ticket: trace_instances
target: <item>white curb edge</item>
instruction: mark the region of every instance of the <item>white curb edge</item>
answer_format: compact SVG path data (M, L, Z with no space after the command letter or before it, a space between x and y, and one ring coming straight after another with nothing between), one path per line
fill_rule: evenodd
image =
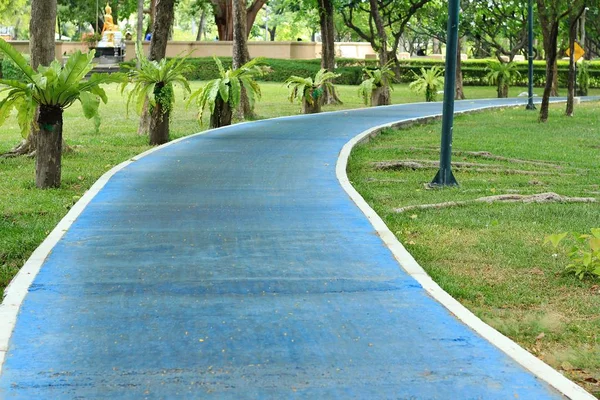
M346 171L348 159L353 148L358 144L375 136L384 129L403 126L441 117L441 113L432 115L385 124L366 130L349 141L341 150L336 167L336 175L342 187L371 223L380 237L404 270L412 277L421 284L430 296L440 303L465 324L537 377L546 382L569 399L574 400L596 400L596 398L575 383L568 379L559 372L530 353L513 341L485 323L435 283L389 229L385 223L354 188L349 181ZM459 111L454 114L461 114L491 108L499 108L499 106L486 106L465 111Z

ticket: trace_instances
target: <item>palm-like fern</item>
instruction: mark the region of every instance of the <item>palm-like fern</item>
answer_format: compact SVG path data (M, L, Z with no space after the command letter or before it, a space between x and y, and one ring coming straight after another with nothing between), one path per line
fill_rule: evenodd
M230 69L225 70L220 60L214 55L214 59L219 71L220 77L212 80L208 82L202 87L191 95L189 102L195 100L199 109L199 120L202 124L202 114L207 105L211 114L211 127L215 128L219 126L228 125L232 122L230 114L225 118L213 118L215 113L219 113L223 112L221 105L227 105L226 109L229 112L240 104L241 98L242 86L246 91L250 107L252 110L257 99L260 99L261 95L260 85L254 80L268 72L268 66L265 65L263 58L256 58L243 65L239 68L234 70Z
M512 62L505 63L501 62L494 62L489 65L489 71L485 78L492 84L497 84L497 91L499 99L508 97L508 91L509 85L515 81L520 75L516 64Z
M430 69L421 68L421 75L414 74L416 80L409 84L410 89L419 94L424 93L427 102L436 101L437 96L437 92L444 83L444 76L443 78L444 71L438 67L433 67Z
M314 79L310 77L305 78L296 76L290 76L285 82L285 84L288 89L288 99L292 102L297 99L307 103L312 106L318 104L320 98L326 90L334 93L335 88L331 80L341 75L331 72L321 68L316 74Z
M87 53L75 52L63 67L56 59L48 66L39 66L37 72L28 64L24 57L5 41L0 38L0 52L10 59L23 74L23 80L10 80L0 79L0 84L6 85L0 92L8 92L0 104L0 125L5 122L14 107L17 111L17 118L23 137L27 136L32 122L38 125L40 132L36 152L36 185L41 188L58 187L60 183L62 131L62 112L78 100L81 104L85 118L98 118L98 109L101 101L105 103L108 101L105 91L98 85L113 82L120 82L124 77L120 74L93 74L85 81L85 77L93 68L94 51ZM39 107L40 112L35 122L35 110Z
M391 61L382 67L377 69L370 69L364 68L363 71L366 76L366 79L362 81L358 88L358 95L362 98L365 105L369 105L373 91L378 88L382 87L386 81L388 82L395 76L394 72L391 68ZM393 86L389 85L389 86L393 91Z

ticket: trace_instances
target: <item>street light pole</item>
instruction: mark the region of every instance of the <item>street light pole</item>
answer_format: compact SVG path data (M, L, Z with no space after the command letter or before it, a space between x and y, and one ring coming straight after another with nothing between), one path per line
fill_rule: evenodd
M453 128L454 106L454 97L455 93L458 43L458 28L459 22L460 0L450 0L448 6L447 44L445 66L444 97L443 107L442 128L440 159L440 169L429 186L456 186L458 184L451 170L451 157Z
M533 48L533 0L529 0L528 3L528 103L526 107L527 110L535 110L536 108L533 102L533 58L534 60Z
M95 34L98 34L98 29L99 11L99 0L96 0L96 21L95 30Z

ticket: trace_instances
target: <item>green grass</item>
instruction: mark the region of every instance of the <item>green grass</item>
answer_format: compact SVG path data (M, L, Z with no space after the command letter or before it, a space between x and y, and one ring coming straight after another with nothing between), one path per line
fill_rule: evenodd
M453 162L471 163L479 167L453 168L460 187L428 190L423 184L432 181L437 169L376 169L374 162L410 160L419 162L439 160L440 122L399 130L388 130L368 143L357 146L351 156L348 169L350 180L422 266L443 288L481 318L600 397L600 386L593 380L600 380L600 280L581 280L563 272L568 260L562 253L556 258L552 257L552 247L542 245L545 235L564 231L589 232L589 228L600 227L600 205L567 203L521 204L480 204L440 209L414 210L398 213L393 210L404 206L473 199L485 196L515 193L526 195L553 191L561 195L600 198L600 103L578 105L575 118L563 117L564 105L552 107L549 123L541 125L537 121L537 114L520 109L506 109L456 117L454 131ZM544 164L488 159L466 153L481 151L516 159L548 162Z

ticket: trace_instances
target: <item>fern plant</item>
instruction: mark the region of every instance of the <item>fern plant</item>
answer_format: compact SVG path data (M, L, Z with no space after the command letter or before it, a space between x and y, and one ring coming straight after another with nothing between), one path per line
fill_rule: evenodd
M63 111L77 101L81 103L84 116L89 119L98 118L98 110L100 102L107 103L108 99L105 92L99 85L112 82L120 82L124 78L122 74L92 74L88 80L83 79L93 68L94 51L83 53L78 51L71 55L64 66L55 59L49 66L39 66L37 72L30 66L23 56L4 40L0 39L0 52L13 63L23 74L22 80L12 80L0 79L0 84L7 86L0 91L7 94L0 103L0 125L4 123L13 108L17 110L17 119L23 136L27 137L32 123L37 124L39 131L36 146L36 186L42 188L59 187L61 178L62 135L63 131ZM36 120L36 110L39 106L39 112Z
M415 92L421 94L425 93L425 100L428 102L436 101L437 97L437 93L444 84L444 76L443 78L444 71L438 67L433 67L430 69L421 68L421 74L420 76L414 73L416 80L409 84L409 88Z
M509 85L513 83L520 76L515 63L511 62L506 63L500 62L494 62L489 65L489 71L485 78L492 84L497 84L497 90L498 98L507 98L508 96Z
M210 117L209 128L215 128L231 124L233 110L240 104L241 98L242 86L246 91L250 108L252 109L257 99L261 98L261 90L255 78L263 75L269 71L268 67L264 62L264 58L256 58L243 65L239 68L235 70L230 69L225 70L220 60L215 56L212 57L217 65L219 71L220 77L207 82L204 86L191 95L188 104L195 99L199 110L199 120L202 124L202 115L204 110L208 107L210 112Z
M148 102L150 115L149 138L150 145L159 145L170 141L169 127L170 117L175 100L174 93L174 86L178 85L183 89L184 95L191 92L188 82L184 75L190 68L186 63L187 57L175 58L168 60L164 58L159 61L151 61L146 58L139 43L136 47L136 54L140 64L139 68L132 67L128 74L129 82L123 82L122 93L129 83L133 83L133 87L128 95L126 109L129 110L131 102L135 101L137 113L141 115L146 101Z
M320 69L315 76L314 79L310 77L305 78L296 76L291 76L284 82L288 90L288 98L291 103L297 99L302 102L302 111L304 114L317 113L321 111L321 98L326 90L335 94L335 88L331 80L340 76L340 74L330 72L325 69Z
M389 89L393 90L393 87L387 83L395 76L394 72L391 68L391 63L388 63L381 68L373 69L363 68L363 71L366 77L358 87L358 94L362 99L365 105L382 105L389 104ZM382 92L388 92L386 97L386 93L380 94Z

